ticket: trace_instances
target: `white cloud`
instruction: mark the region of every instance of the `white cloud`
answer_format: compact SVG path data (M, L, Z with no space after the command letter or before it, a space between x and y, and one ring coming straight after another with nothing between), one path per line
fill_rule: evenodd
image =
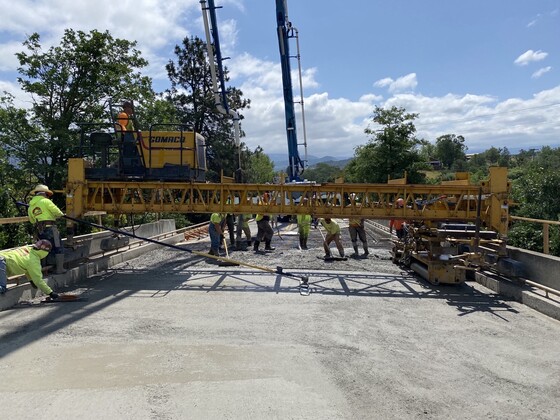
M535 79L539 78L546 73L552 70L552 67L550 66L546 66L548 67L544 67L534 72L531 77Z
M404 76L400 77L395 80L389 77L376 81L374 84L375 87L388 87L388 91L392 93L397 92L411 91L415 89L417 85L417 80L416 73L411 73Z
M374 107L402 106L409 112L420 114L416 124L418 136L434 142L439 135L451 133L464 136L470 152L475 152L493 146L512 149L558 145L560 137L560 86L541 91L528 99L501 99L485 95L468 94L458 95L451 93L437 97L424 96L419 90L416 72L393 79L388 77L375 82L374 87L386 89L387 94L382 96L365 89L356 101L341 97L335 98L319 82L320 68L304 68L302 76L304 87L307 137L309 153L318 156L352 157L355 147L369 141L363 130L370 124ZM138 47L150 62L149 75L160 80L154 80L155 84L167 82L164 66L167 61L174 58L173 47L192 34L203 34L199 0L170 0L164 3L151 0L123 0L117 3L106 0L80 3L68 0L23 0L8 5L6 1L0 1L0 58L0 90L6 90L15 95L17 104L29 107L29 99L16 84L14 74L18 64L13 53L22 50L21 42L32 32L40 32L43 46L58 45L65 27L88 31L95 28L103 32L107 27L113 36L138 41ZM236 21L220 21L220 37L224 54L232 58L225 63L230 71L230 84L240 88L246 98L251 99L251 108L243 112L242 128L248 134L243 140L252 150L259 144L268 153L287 153L281 70L278 61L263 60L238 50ZM520 66L546 59L547 52L528 50L514 61ZM295 104L298 140L303 141L301 107ZM240 0L222 0L221 4L229 4L244 12L244 2ZM294 98L299 99L298 74L293 65ZM534 72L535 79L552 70L550 66Z
M519 56L514 62L517 65L521 66L525 66L533 62L537 62L545 59L549 54L540 50L534 51L530 49L524 53Z

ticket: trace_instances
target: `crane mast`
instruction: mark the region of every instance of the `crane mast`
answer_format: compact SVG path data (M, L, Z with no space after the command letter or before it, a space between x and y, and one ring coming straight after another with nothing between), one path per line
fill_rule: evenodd
M222 61L224 60L221 53L216 13L216 8L214 0L208 0L208 7L205 0L200 1L205 30L206 39L209 63L212 81L215 106L220 113L231 116L233 120L234 132L234 140L238 150L238 168L241 169L240 133L239 118L237 113L228 106Z
M289 162L288 175L290 181L301 181L301 175L304 169L304 162L299 155L294 105L293 90L291 75L289 38L297 38L297 31L288 19L287 4L287 0L276 0L277 31L281 62L284 103ZM301 79L301 66L299 67L300 81L300 88L303 123L304 139L305 137L305 126L303 110L303 99ZM299 40L298 43L298 54L297 56L299 64ZM306 139L303 144L306 148Z

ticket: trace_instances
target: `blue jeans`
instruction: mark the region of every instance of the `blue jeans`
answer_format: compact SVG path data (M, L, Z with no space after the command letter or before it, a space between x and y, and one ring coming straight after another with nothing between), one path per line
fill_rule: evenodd
M7 286L7 282L6 265L5 258L2 256L0 256L0 293L4 292Z
M211 247L213 250L218 251L220 247L220 237L221 235L217 232L215 227L213 223L209 223L209 229L208 229L211 241Z

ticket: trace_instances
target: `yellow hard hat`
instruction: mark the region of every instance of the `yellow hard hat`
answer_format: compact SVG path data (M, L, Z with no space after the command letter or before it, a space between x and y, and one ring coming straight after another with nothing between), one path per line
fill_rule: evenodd
M31 192L31 194L44 193L45 193L49 196L53 196L53 192L45 185L43 184L39 184L35 186L35 187Z

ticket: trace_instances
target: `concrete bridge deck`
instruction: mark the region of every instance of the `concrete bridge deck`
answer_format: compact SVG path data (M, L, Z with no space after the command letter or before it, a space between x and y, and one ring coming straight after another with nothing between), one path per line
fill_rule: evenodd
M305 298L298 293L297 280L243 267L220 267L191 254L165 248L137 251L137 258L125 260L94 277L66 281L65 291L79 294L86 300L61 304L45 304L33 297L0 314L0 375L3 385L0 396L10 418L151 419L247 419L280 418L323 419L419 418L442 419L518 418L557 419L560 415L559 322L517 302L502 297L473 281L459 286L432 286L393 265L386 257L387 250L383 240L374 245L369 259L327 264L315 257L322 254L318 233L312 231L312 249L305 253L296 249L297 237L286 232L281 239L275 236L276 252L262 256L238 252L236 257L273 267L280 265L289 271L309 274L312 293ZM202 240L188 246L196 250L207 250L208 242Z

